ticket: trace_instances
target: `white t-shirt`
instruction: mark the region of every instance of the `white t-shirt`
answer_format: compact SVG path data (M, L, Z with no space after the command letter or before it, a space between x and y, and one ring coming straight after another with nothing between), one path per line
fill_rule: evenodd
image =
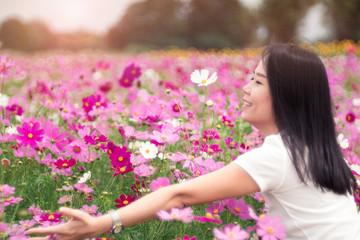
M319 189L315 188L310 182L307 186L301 182L293 165L286 149L280 135L279 134L266 137L262 146L256 149L250 151L238 157L234 162L246 171L254 180L258 185L266 200L268 205L268 213L272 216L280 216L287 229L287 240L302 240L306 239L319 240L355 240L360 239L360 216L357 212L353 196L349 195L339 195L332 192L323 192Z

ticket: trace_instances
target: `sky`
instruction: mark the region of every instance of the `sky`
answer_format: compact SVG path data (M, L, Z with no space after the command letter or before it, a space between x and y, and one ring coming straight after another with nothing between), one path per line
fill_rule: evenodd
M58 33L72 32L80 29L99 34L106 34L107 30L119 21L130 4L141 1L142 0L0 0L0 24L10 17L15 17L24 22L29 22L35 20L40 20L46 23L50 29ZM299 29L300 36L313 41L326 37L331 32L322 25L322 16L324 13L324 7L318 4L310 10L306 17L303 21ZM239 0L245 5L252 8L256 8L261 2L261 0Z

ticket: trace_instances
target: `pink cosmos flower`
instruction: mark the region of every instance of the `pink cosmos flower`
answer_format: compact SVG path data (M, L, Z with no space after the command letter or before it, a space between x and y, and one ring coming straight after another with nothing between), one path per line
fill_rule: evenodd
M43 136L45 132L43 129L40 129L40 124L37 122L36 122L32 125L31 126L28 122L24 122L22 126L22 127L17 126L17 131L18 131L20 135L17 136L17 139L21 142L19 143L24 146L31 145L29 146L33 148L37 147L37 142L40 142L43 138Z
M87 205L83 205L81 209L79 210L81 210L90 214L90 215L94 215L98 208L96 205L89 206Z
M71 157L81 162L84 162L88 160L88 155L89 153L88 148L83 142L79 140L75 140L68 145L65 151L64 155L68 157Z
M185 222L183 223L188 223L192 221L193 219L193 215L192 217L193 210L189 207L183 209L173 208L168 212L164 210L159 211L157 214L158 217L163 220L168 221L177 220Z
M235 198L232 198L227 201L227 206L230 211L234 214L241 217L243 220L251 218L248 212L248 209L249 205L246 205L245 200L242 198L240 198L237 202Z
M0 197L7 197L14 193L15 191L15 187L10 187L10 186L6 184L4 185L0 185Z
M162 126L161 132L155 130L153 131L153 135L150 135L149 137L159 143L174 143L180 139L179 134L175 132L177 131L171 124L167 124Z
M143 164L140 165L134 168L134 173L137 175L141 177L147 177L153 174L154 174L155 170L155 168L153 166L149 165L150 166Z
M263 218L259 218L257 222L257 227L256 232L259 237L263 240L272 240L285 239L286 237L286 226L281 224L281 220L280 218L276 216L272 219L269 215L265 214Z
M170 182L168 178L164 177L161 177L157 178L158 179L152 181L150 185L151 187L150 186L151 191L155 191L162 188L170 185Z
M84 183L75 183L77 184L73 185L74 188L80 192L88 193L92 193L94 190L90 187Z
M8 73L8 69L15 65L15 62L7 59L7 56L2 56L0 59L0 74L5 75L9 74Z
M218 240L245 240L249 238L249 234L246 231L242 230L240 226L239 225L229 224L227 225L225 225L223 230L216 228L213 229L213 233Z
M9 197L4 199L4 206L7 206L11 204L15 204L23 200L22 198L19 198L11 196Z
M66 135L64 134L60 134L59 131L59 127L58 129L55 125L49 124L47 126L46 124L45 131L44 140L42 144L42 147L45 148L49 148L53 153L57 154L60 152L65 150L64 146L68 144L68 142L66 139Z
M66 195L62 197L58 200L59 205L60 204L61 204L65 203L70 202L71 198L71 194L70 196Z
M213 203L215 204L211 204L208 206L209 207L204 210L212 215L218 214L223 211L224 211L224 208L222 203Z

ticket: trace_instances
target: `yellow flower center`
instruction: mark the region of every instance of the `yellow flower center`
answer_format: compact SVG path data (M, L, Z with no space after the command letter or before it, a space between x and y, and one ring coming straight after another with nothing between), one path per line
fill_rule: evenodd
M145 152L148 153L151 151L148 149L147 148Z
M179 107L176 105L174 108L175 111L179 111Z
M213 153L214 151L214 150L210 148L208 151L210 152L208 153Z
M91 162L95 159L91 158L88 158L90 159L87 161Z
M68 109L66 108L63 110L66 114L68 111Z
M240 209L239 208L235 208L234 210L236 213L240 213Z
M125 205L129 203L126 199L124 202L123 200L123 204L125 204Z
M88 209L87 212L91 213L93 211L90 209Z
M108 154L112 154L112 151L111 150L107 151L110 153Z
M51 220L55 219L56 218L52 215L49 215L48 219Z
M119 169L121 170L119 171L124 172L125 171L125 167L123 167Z
M235 234L233 232L229 232L228 235L228 237L233 238L235 237Z
M31 138L29 139L33 138L33 134L29 133L28 136L28 138Z
M274 231L275 230L271 227L268 227L267 229L267 233L272 234Z
M229 122L227 121L224 122L225 125L229 125Z
M166 138L167 140L167 136L163 135L160 137L165 140Z
M218 209L214 209L213 212L215 214L219 213L218 212Z
M201 174L200 171L196 171L196 174L199 175Z
M205 84L207 82L205 78L204 80L201 81L202 84Z
M119 162L123 161L123 157L120 156L118 159L118 161L121 161Z
M62 165L63 167L67 167L69 165L67 163L63 163Z
M137 116L140 114L136 111L134 114Z
M101 105L100 102L96 102L96 106L100 106Z
M117 112L117 108L114 108L113 111L116 112Z
M134 70L132 70L132 74L135 75L136 73L136 71Z
M216 99L216 102L219 103L221 101L218 99Z
M75 147L74 150L76 152L80 152L80 148L79 147Z
M85 103L85 106L88 107L89 107L89 105L86 101Z
M234 142L230 142L229 144L232 148L233 146L234 148L235 144Z
M130 80L126 79L125 78L124 83L128 83L129 81Z

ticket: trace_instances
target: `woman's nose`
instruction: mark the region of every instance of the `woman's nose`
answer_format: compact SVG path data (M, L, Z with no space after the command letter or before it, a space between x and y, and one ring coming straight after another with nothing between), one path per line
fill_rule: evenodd
M250 93L250 89L249 84L251 83L246 84L244 87L243 85L242 91L243 93L249 95Z

